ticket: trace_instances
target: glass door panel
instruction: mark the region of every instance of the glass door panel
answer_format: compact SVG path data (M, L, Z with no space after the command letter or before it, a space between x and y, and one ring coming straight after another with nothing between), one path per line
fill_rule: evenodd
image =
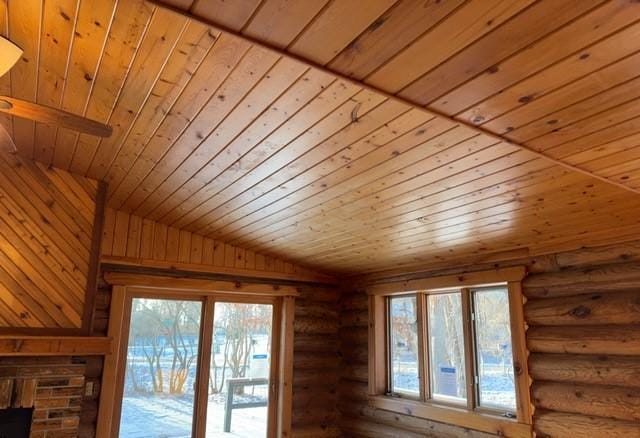
M198 301L186 301L167 299L134 298L132 304L123 396L119 436L129 438L184 438L192 436L194 411L195 383L197 370L202 303Z
M216 302L214 310L214 330L212 340L207 412L206 438L223 437L242 437L253 438L266 437L267 433L269 393L269 385L272 344L273 305L267 304Z

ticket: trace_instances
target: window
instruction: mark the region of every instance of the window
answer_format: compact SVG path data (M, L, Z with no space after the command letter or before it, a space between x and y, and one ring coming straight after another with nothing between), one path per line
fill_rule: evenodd
M416 398L420 393L418 369L419 357L418 349L417 306L416 295L405 297L394 297L390 299L389 314L390 328L390 386L393 392L405 394Z
M170 299L133 298L132 302L128 345L127 350L122 406L119 431L119 436L123 437L190 436L193 428L195 393L195 381L200 334L202 302ZM149 421L139 421L142 417Z
M466 390L465 357L461 293L457 292L432 295L427 297L428 335L430 374L431 395L434 400L440 400L465 405L467 397Z
M525 272L519 267L482 273L433 278L373 286L370 290L370 314L374 321L370 329L370 392L372 404L379 408L401 412L493 433L502 432L510 427L530 431L530 408L520 282Z
M504 287L472 290L472 295L474 306L473 311L476 370L478 381L478 406L512 413L516 411L516 402L510 321L509 315L508 290Z
M109 334L113 339L115 353L105 359L103 385L97 429L107 436L151 438L216 437L276 437L290 434L290 422L293 339L293 319L296 288L286 285L275 287L271 285L136 275L120 275L113 273L106 277L113 282Z

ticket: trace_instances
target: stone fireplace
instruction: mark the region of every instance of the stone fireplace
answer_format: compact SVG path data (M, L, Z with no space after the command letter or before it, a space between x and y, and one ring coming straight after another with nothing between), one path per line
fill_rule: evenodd
M29 412L31 416L30 438L77 438L83 398L85 377L85 364L75 362L71 357L1 357L0 362L0 415L21 421L18 417Z

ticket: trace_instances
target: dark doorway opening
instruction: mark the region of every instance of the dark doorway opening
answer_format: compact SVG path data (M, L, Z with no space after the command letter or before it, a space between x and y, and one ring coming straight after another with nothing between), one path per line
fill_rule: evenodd
M0 438L28 438L30 433L33 409L27 408L14 408L10 409L0 410Z

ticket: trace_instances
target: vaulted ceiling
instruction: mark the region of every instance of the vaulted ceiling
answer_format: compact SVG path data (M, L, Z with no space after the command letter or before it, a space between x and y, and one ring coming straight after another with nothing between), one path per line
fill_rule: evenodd
M25 50L23 60L0 80L0 94L34 100L112 124L115 135L104 140L18 119L1 118L24 156L109 183L109 206L250 249L280 256L331 272L354 273L486 259L511 254L534 254L632 238L640 231L640 7L638 1L566 0L397 0L331 0L173 0L164 2L192 18L141 0L46 0L0 0L0 31Z

